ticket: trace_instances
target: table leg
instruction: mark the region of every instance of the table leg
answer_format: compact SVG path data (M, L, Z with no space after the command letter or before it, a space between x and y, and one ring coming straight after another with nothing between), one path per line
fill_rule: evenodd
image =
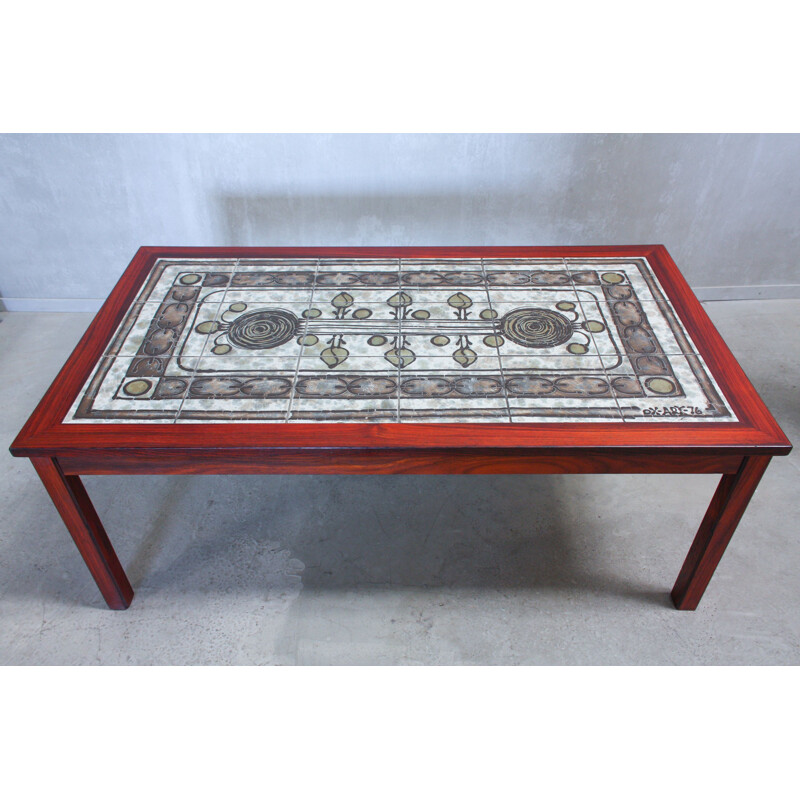
M671 595L675 607L680 610L692 610L696 609L711 578L752 496L770 461L769 455L744 457L737 473L723 476L694 540L674 586Z
M65 475L55 458L33 457L31 461L62 518L109 607L116 610L126 609L131 603L134 593L132 588L82 483L77 475Z

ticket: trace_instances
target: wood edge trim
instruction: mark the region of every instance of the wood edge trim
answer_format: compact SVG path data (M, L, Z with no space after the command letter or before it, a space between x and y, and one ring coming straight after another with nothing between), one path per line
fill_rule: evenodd
M128 425L113 426L124 430L109 431L110 424L85 426L92 431L76 430L76 425L60 425L31 435L22 430L9 448L11 455L17 457L55 457L67 453L138 452L162 453L189 452L247 452L293 450L324 450L329 451L370 450L378 452L383 450L414 449L447 451L467 448L478 451L503 449L520 452L582 452L633 453L656 452L664 456L686 453L701 453L722 452L744 456L766 455L783 456L791 453L792 445L785 437L776 439L759 428L737 425L735 432L740 439L724 443L714 442L701 444L648 442L610 445L592 442L580 443L569 442L517 443L507 440L483 443L466 443L453 440L436 442L429 437L424 446L420 447L407 441L393 441L391 436L375 437L366 441L353 440L320 448L317 444L253 442L252 436L247 442L215 442L207 436L225 427L212 424L193 426L201 429L206 436L200 441L195 438L179 436L179 432L192 433L186 427L166 426L170 440L149 441L135 438L135 427ZM96 433L107 436L121 434L132 439L114 442L111 437L102 442L92 439L83 444L76 441L75 433L91 434ZM643 434L665 431L665 427L657 426L652 430L643 428L646 423L631 424L623 430ZM548 425L534 431L546 435ZM397 423L405 428L416 423ZM697 428L690 428L684 432L690 434ZM63 436L65 428L70 437Z
M652 251L651 266L659 279L669 288L668 296L681 321L698 345L698 351L708 365L727 398L742 421L782 445L792 447L790 442L748 377L667 250L664 245L655 245ZM739 384L735 391L732 384Z
M327 450L293 450L289 449L246 454L211 452L199 457L195 454L176 454L163 460L153 453L128 454L117 452L98 459L95 453L61 457L60 461L68 474L342 474L471 474L735 474L745 457L731 453L675 454L671 459L652 453L563 452L524 453L501 450L455 450L451 451L403 449L381 451L353 450L334 452Z

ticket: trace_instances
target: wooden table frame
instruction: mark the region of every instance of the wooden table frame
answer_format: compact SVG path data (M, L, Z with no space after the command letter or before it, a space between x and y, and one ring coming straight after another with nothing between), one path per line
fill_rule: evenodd
M371 474L718 473L722 477L670 595L677 609L695 610L772 456L789 454L791 445L720 336L663 245L607 247L219 248L141 247L11 447L13 456L29 457L76 544L109 607L124 610L132 602L133 590L79 476L119 474ZM646 423L342 423L325 425L325 444L321 446L318 423L156 424L67 424L63 421L157 259L187 257L279 257L525 257L554 258L645 257L737 417L738 422Z

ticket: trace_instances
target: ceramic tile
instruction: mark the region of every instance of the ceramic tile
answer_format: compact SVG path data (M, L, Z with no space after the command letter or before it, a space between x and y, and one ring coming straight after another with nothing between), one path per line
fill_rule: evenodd
M718 386L701 358L694 354L672 355L669 361L671 369L667 375L640 377L644 394L627 402L619 401L626 422L707 422L711 421L732 422L737 418L725 401Z
M735 418L644 259L328 259L163 259L157 263L66 419L73 422L152 421L388 421L605 421L624 418L626 422L729 421Z
M457 374L499 373L501 368L501 362L494 350L486 348L485 353L479 355L470 348L461 348L448 355L429 355L417 356L404 367L402 373L419 372L451 372Z
M618 388L610 377L600 373L585 375L525 374L505 374L505 384L510 407L534 407L539 408L543 405L557 407L572 407L593 405L617 407ZM624 396L635 396L638 386L635 380L627 388L620 378L615 380L622 384L621 388L628 389Z
M280 358L298 357L307 326L308 305L287 303L268 305L252 303L234 302L221 305L210 321L199 314L185 335L186 344L177 348L188 354L199 353L205 357ZM211 317L211 310L206 316Z
M133 304L129 312L119 325L115 334L110 341L103 355L110 356L116 355L131 356L137 354L142 346L147 334L151 327L154 317L158 314L159 306L149 303Z
M167 300L188 301L197 302L212 294L221 301L221 296L217 293L224 291L234 270L235 260L229 259L216 260L212 259L197 260L185 259L160 259L156 263L134 302L156 302L161 303Z
M235 272L241 272L279 270L290 272L297 269L309 269L314 272L320 262L319 258L306 256L304 257L287 257L283 258L275 257L243 257L235 260Z
M539 404L519 405L512 402L510 406L510 420L514 423L541 423L550 424L562 422L608 423L623 422L620 411L616 406L594 403L590 406L580 403L574 406L560 407L555 404L548 404L545 408Z
M599 355L600 360L603 368L606 372L615 373L620 371L625 372L640 372L644 370L648 370L648 374L660 374L664 367L666 359L659 357L656 358L637 356L633 359L627 354L623 352L618 352L610 355ZM637 364L634 366L634 359Z
M474 257L454 258L455 257L443 258L433 257L403 257L400 261L402 270L407 271L420 269L436 271L471 269L481 270L482 259Z
M350 397L356 400L364 400L375 399L383 401L394 401L398 394L399 372L390 368L381 371L377 370L370 374L359 372L334 372L315 370L308 370L297 373L293 386L293 401L332 400L339 398Z
M327 325L324 320L317 323L311 319L300 338L299 353L301 357L314 358L331 355L327 351L337 348L338 357L345 355L349 357L362 356L380 356L397 346L397 336L392 334L391 329L380 325L361 333L355 326L340 334L335 334L335 323ZM346 350L346 354L339 351Z
M492 303L498 306L503 303L508 303L512 308L517 308L531 305L538 307L554 307L560 302L576 303L576 291L571 285L554 287L541 287L528 285L520 286L506 286L500 287L489 285L488 290Z
M193 305L204 303L219 303L223 302L228 289L227 285L216 285L208 286L201 283L194 286L184 286L174 285L159 293L155 291L135 301L136 305L147 303L154 303L160 305L187 303ZM228 281L231 277L227 275L222 279Z
M167 351L172 352L190 330L193 320L196 324L202 321L216 319L221 304L215 303L189 302L150 302L133 304L106 348L105 355L160 355Z
M470 409L474 400L486 401L485 406L507 406L502 375L455 375L450 373L439 375L401 375L399 397L402 408L424 407L429 408L458 408L465 412Z
M275 352L268 355L232 350L225 354L206 353L196 361L195 371L200 375L213 375L230 372L251 372L268 373L289 371L295 372L298 362L298 352L300 348L295 342L292 347L282 353Z
M311 302L314 290L314 286L302 287L232 287L228 289L225 298L227 304L238 304L272 306L287 304L308 306Z
M639 304L646 321L653 333L661 351L667 354L688 353L697 352L696 346L692 341L688 333L676 315L665 313L665 308L662 304L649 302Z
M400 272L400 260L396 258L366 258L323 258L319 260L317 270L319 274L330 272L367 273L380 272Z
M508 300L509 293L502 293L500 299L495 298L494 290L490 292L492 310L496 317L494 321L495 335L502 356L535 356L601 354L598 345L610 354L614 352L614 344L611 334L603 323L596 320L594 315L587 317L574 291L545 289L539 292L539 300L532 302L527 300L517 303ZM596 339L592 335L593 330L601 331L602 335Z
M166 375L163 365L151 359L118 356L101 358L94 372L65 420L72 423L83 423L99 421L114 422L122 419L143 422L173 422L182 402L179 398L163 391L164 383L183 379Z
M164 331L158 317L153 318L156 324L150 329L150 339L139 352L145 354L184 357L202 356L205 351L215 346L215 340L221 339L226 323L225 305L221 304L202 304L189 309L184 317ZM168 324L173 321L169 317Z
M483 398L439 399L426 401L401 397L399 405L399 422L426 422L477 423L485 422L506 423L510 421L508 406L504 399Z
M380 373L397 369L397 360L403 356L390 351L382 355L378 354L353 355L343 347L334 347L328 346L317 356L312 355L301 357L297 363L297 370L299 374L307 374L313 372L356 372L365 374Z
M626 367L626 355L620 343L613 334L614 328L613 322L606 313L603 304L598 301L594 295L586 292L582 289L578 288L576 292L581 314L583 318L580 328L584 335L589 335L589 353L599 356L603 370L611 370Z
M472 329L465 329L461 326L447 324L438 325L438 332L431 336L432 331L426 331L424 335L419 335L415 329L408 331L404 325L402 332L402 346L410 351L418 358L448 358L462 366L468 367L474 363L474 358L497 355L498 351L497 343L499 339L491 332L491 328L483 331Z
M524 356L506 355L501 347L499 359L503 370L509 373L522 372L541 372L546 374L569 373L581 374L598 372L602 373L606 371L602 356L589 353L578 356L567 354L546 356L528 355Z
M468 291L479 291L485 289L485 277L480 269L440 271L421 269L420 270L404 271L400 272L400 278L403 289L407 291L414 291L418 292L439 290L445 292Z
M450 286L440 287L403 285L401 292L409 297L409 309L425 308L432 305L440 305L446 308L451 312L463 308L471 317L475 315L479 309L488 306L488 296L486 288L482 286Z
M560 258L532 258L518 257L514 258L500 257L487 257L480 259L484 269L488 270L496 268L528 270L532 269L554 271L564 269L564 259Z
M256 421L285 423L288 413L290 396L276 398L246 395L248 396L213 396L209 398L189 398L185 399L175 420L176 424L187 423L199 423L252 422Z
M318 285L315 287L314 302L315 306L327 310L346 309L349 317L352 312L361 307L381 307L393 312L406 299L399 297L400 291L398 286L392 285L377 287L349 286L332 286Z
M398 370L384 363L384 369L378 369L368 372L356 369L346 370L321 371L317 368L298 371L290 406L288 422L396 422L398 415Z
M553 288L570 289L573 285L572 275L561 265L554 265L550 270L535 264L490 264L484 263L484 274L486 284L491 291L506 291L519 290L526 291Z
M399 422L396 404L379 404L363 402L349 402L345 404L340 401L330 401L321 403L312 403L300 402L292 406L286 418L287 423L360 423L364 424L391 423Z
M312 269L287 273L278 272L256 271L235 273L228 289L231 292L293 292L300 296L313 290L315 273Z

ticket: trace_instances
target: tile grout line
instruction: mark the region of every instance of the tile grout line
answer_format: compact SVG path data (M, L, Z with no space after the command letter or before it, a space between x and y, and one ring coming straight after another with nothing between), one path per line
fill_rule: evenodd
M497 355L502 383L504 398L508 415L508 423L513 422L508 394L508 390L503 366L502 357L499 346L496 346ZM480 260L481 270L484 281L484 286L490 310L494 312L488 280L483 257Z
M401 415L401 392L402 372L399 360L396 371L397 379L397 404L395 418L396 423L402 422ZM398 292L403 292L402 269L402 257L398 257L397 261L398 273ZM402 317L399 321L400 339L401 345L403 340L402 335L403 332Z
M616 405L622 422L626 421L617 397L612 385L603 357L600 353L594 335L593 331L587 331L590 337L602 367L603 374L606 379L613 398ZM572 271L566 258L562 258L562 262L570 278L570 282L581 310L584 318L587 318L586 312L578 291L578 288L574 282Z
M299 369L305 345L301 344L298 353L291 387L289 400L284 418L285 424L290 421L296 395L296 390L299 379ZM315 263L314 276L311 289L311 294L308 303L308 309L312 309L316 290L316 282L320 264L322 258L317 258ZM303 323L302 332L299 338L303 338L306 334L309 323L309 318L305 317Z
M205 354L210 338L209 335L203 342L203 346L200 353L196 358L192 371L189 377L189 385L181 400L179 407L172 421L173 424L177 424L183 409L187 396L188 391L197 373L197 369L201 360ZM227 297L228 291L233 282L240 260L238 257L233 264L230 280L225 288L222 299L218 305L218 310L215 316L215 321L221 315L220 310L222 309Z

